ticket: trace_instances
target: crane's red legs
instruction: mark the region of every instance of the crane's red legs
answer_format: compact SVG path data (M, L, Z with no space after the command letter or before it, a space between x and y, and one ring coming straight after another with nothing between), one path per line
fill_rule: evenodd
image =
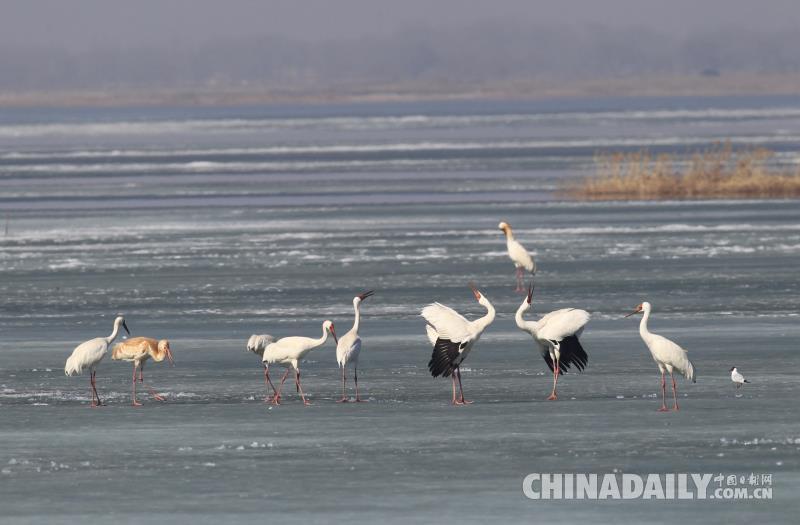
M96 403L94 385L93 376L93 372L90 372L90 388L91 402L91 406L93 407L97 406Z
M551 393L546 400L558 400L556 390L558 377L560 373L560 360L556 359L553 364L554 365L553 370L553 388Z
M456 379L454 370L451 374L452 386L452 399L451 404L456 405L461 404L461 402L457 399L456 394Z
M93 396L91 406L93 407L106 406L100 399L96 389L96 371L93 370L90 375L90 382L92 389Z
M342 403L347 402L349 401L346 395L346 366L342 366L342 395L341 399L336 402Z
M264 400L265 403L270 402L278 395L278 392L271 380L269 374L269 369L268 365L264 365L265 387L267 394ZM273 391L273 395L269 395L268 387L271 387Z
M167 400L166 399L155 391L153 388L148 385L143 385L148 388L150 394L155 400L163 402Z
M311 403L306 399L302 390L301 384L300 381L300 374L299 369L295 369L296 376L295 379L297 390L299 393L303 401L304 405L310 405Z
M672 371L670 371L670 375L672 382L673 395L674 401L674 405L673 410L678 411L679 409L677 398L676 387L676 382L673 375Z
M132 406L142 406L142 404L137 400L136 395L137 369L137 365L138 364L134 363L132 383Z
M517 285L515 291L516 292L526 292L523 287L523 283L524 279L523 271L521 267L517 267L516 270L516 275Z
M459 386L460 394L460 403L458 404L472 404L472 401L467 401L464 397L463 388L461 383L461 379L460 366L458 368L457 366L455 371Z
M139 381L143 386L147 388L151 396L156 400L162 402L167 400L157 392L149 385L143 384L143 371L144 366L146 362L141 362L139 369Z
M279 405L280 403L282 387L289 374L289 369L287 368L281 380L277 391L271 400L271 403L275 405Z
M661 378L662 400L662 405L658 410L658 411L663 412L668 411L665 400L665 395L666 388L665 375L663 369L661 372Z

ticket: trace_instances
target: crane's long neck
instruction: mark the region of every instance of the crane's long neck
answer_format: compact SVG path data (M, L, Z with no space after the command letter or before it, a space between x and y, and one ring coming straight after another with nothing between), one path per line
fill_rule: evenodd
M538 327L536 322L525 321L522 315L532 307L525 299L516 312L515 317L516 325L521 329L529 332L533 335L536 336L537 329Z
M505 230L507 241L511 241L514 240L514 235L510 227Z
M648 328L648 322L650 314L650 308L645 308L643 316L640 322L640 326L639 328L641 337L646 340L652 335Z
M495 309L486 298L482 303L487 310L487 314L485 316L478 319L474 322L475 327L477 328L478 332L482 332L489 324L491 324L495 317Z
M119 330L119 324L121 323L114 323L114 324L112 333L106 338L107 343L109 344L115 340L118 334Z
M354 312L355 314L353 326L351 330L351 332L355 333L357 334L359 329L360 321L360 302L355 304L354 305Z
M326 342L328 337L328 332L324 324L323 323L322 332L322 336L318 339L314 340L314 347L319 346L320 346Z

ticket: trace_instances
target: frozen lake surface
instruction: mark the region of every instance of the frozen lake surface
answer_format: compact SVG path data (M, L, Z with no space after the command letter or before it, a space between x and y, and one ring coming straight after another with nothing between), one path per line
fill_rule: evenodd
M0 236L0 511L3 523L207 523L279 520L287 523L384 522L670 522L683 521L793 523L800 508L800 410L796 401L800 378L800 206L796 201L620 203L577 203L563 200L556 191L564 180L588 173L595 151L645 148L681 152L732 137L734 145L760 144L779 152L775 162L795 165L800 144L800 101L793 99L664 99L627 102L610 100L547 104L466 104L275 109L14 112L0 116L0 210L3 221ZM522 479L532 473L773 473L772 501L531 501L522 496ZM351 327L353 294L377 290L363 305L360 383L368 403L337 404L340 386L333 342L312 353L303 366L303 385L313 404L304 408L288 382L282 407L265 406L260 362L243 348L250 333L318 336L323 319L332 318L340 335ZM538 260L535 314L574 305L594 315L582 338L590 360L585 373L563 376L558 403L545 401L552 378L528 335L516 329L512 318L523 297L513 292L514 275L497 222L505 219ZM170 338L177 366L149 362L144 376L168 401L130 408L130 364L105 360L98 370L98 388L108 407L89 409L88 377L64 377L64 360L80 341L109 334L116 313L124 313L133 334ZM450 380L431 379L426 366L430 353L419 308L440 300L472 318L484 314L466 285L472 279L498 309L497 318L470 355L462 375L470 407L449 406ZM699 375L696 385L679 378L680 413L658 413L658 371L638 334L638 318L621 318L644 299L654 303L650 329L687 347ZM729 367L736 366L753 382L737 392L729 381Z

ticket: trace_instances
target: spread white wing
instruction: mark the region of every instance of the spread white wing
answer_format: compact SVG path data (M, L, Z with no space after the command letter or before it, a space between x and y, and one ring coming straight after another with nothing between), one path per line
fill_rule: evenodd
M433 303L423 308L421 314L425 319L434 329L438 337L455 342L460 342L465 341L470 338L470 333L469 328L470 322L451 308L439 303ZM431 338L431 334L428 330L428 337ZM431 343L435 343L435 338Z
M557 341L560 341L573 335L579 336L590 319L590 314L584 310L570 308L553 311L547 314L538 321L538 334L540 338Z

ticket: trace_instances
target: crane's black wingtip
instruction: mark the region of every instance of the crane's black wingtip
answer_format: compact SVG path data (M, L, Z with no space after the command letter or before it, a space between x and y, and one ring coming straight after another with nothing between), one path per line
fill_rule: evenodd
M459 343L442 338L438 338L433 349L431 358L428 364L428 368L434 378L440 376L449 377L452 373L454 368L453 363L459 354Z

